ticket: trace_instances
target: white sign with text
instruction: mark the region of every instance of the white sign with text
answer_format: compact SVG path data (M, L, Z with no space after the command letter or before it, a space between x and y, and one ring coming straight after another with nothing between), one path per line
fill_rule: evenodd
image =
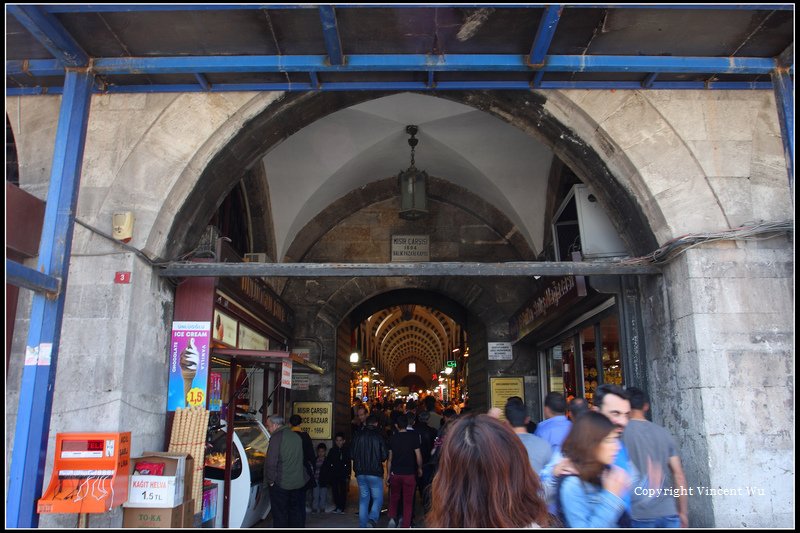
M488 342L488 360L513 360L512 349L512 344L508 342Z
M426 262L430 261L430 235L393 235L391 247L391 262Z

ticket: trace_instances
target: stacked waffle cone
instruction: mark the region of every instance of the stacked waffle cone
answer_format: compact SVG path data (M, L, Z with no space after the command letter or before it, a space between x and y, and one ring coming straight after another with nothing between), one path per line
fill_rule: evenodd
M200 406L185 408L178 408L175 413L172 431L170 438L169 452L189 453L194 460L194 465L192 495L196 506L202 503L202 490L205 443L209 417L209 411Z

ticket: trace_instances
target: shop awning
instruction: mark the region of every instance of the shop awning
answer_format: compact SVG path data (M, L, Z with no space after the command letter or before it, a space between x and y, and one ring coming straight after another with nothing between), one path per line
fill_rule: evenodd
M324 374L324 369L297 354L289 352L277 351L247 350L241 349L215 348L211 351L211 356L224 356L234 359L239 363L279 364L288 360L301 366L298 368L293 365L293 371L299 371L302 373L308 373L315 372L319 374Z

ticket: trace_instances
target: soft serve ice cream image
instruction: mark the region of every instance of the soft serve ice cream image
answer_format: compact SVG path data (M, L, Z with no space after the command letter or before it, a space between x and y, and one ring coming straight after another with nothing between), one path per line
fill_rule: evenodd
M189 337L189 343L181 353L179 364L181 369L181 373L184 381L184 402L189 391L192 387L193 380L197 374L199 359L199 352L196 346L194 337Z

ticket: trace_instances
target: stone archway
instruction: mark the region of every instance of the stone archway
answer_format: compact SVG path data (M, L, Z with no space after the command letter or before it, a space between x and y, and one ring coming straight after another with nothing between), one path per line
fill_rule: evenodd
M482 405L488 398L487 340L493 333L507 326L492 318L501 314L491 296L485 290L477 298L471 290L463 291L467 283L460 286L447 279L405 279L399 280L370 278L361 283L348 283L319 308L314 319L302 321L308 327L303 332L303 338L316 340L320 345L334 347L321 363L333 375L333 382L318 390L312 400L329 401L333 396L335 404L335 423L342 431L349 424L348 409L350 404L347 392L351 374L351 366L348 359L350 351L350 336L354 321L359 321L380 309L411 303L437 309L463 325L470 344L470 369L467 382L471 405ZM421 379L422 371L439 372L438 368L431 369L424 365L419 367L416 374L408 374L414 382ZM403 377L398 377L397 386L402 382Z
M594 188L623 239L634 254L643 254L657 247L652 224L660 228L667 226L656 202L650 201L647 188L635 165L627 160L625 153L577 104L559 93L507 91L503 92L478 91L454 92L435 94L439 97L459 102L494 115L542 141L570 166L580 179ZM317 119L344 108L389 94L371 92L325 93L288 94L272 103L244 124L232 139L223 139L216 154L195 177L196 183L185 195L182 202L177 198L158 214L147 248L155 250L185 251L198 239L217 203L237 180L272 147Z

